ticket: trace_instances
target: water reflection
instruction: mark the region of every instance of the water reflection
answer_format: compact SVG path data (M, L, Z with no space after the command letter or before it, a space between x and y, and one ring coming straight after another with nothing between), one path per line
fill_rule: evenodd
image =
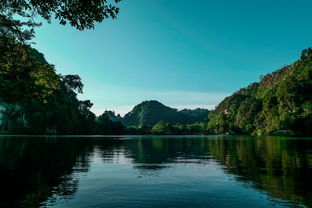
M87 173L91 171L89 167L99 159L101 163L110 164L131 164L132 169L137 171L137 177L144 177L144 175L152 175L161 179L163 170L169 170L179 164L185 164L184 170L188 168L187 164L199 165L218 164L226 174L233 175L235 179L256 190L261 190L274 197L291 201L296 204L312 207L312 188L308 185L312 184L312 140L296 138L270 137L255 138L251 137L160 137L106 138L51 138L0 137L0 176L2 191L0 207L39 207L49 199L49 203L54 204L53 200L58 200L54 196L74 196L79 188L79 178L76 173ZM113 166L112 172L120 170ZM176 176L174 171L172 177Z

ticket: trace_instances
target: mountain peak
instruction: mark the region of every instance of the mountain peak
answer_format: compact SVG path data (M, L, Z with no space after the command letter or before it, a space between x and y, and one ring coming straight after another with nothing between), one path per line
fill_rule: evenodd
M172 124L178 124L176 123L185 124L192 123L197 121L201 121L208 117L208 110L204 111L196 111L192 112L192 110L183 111L179 111L176 109L166 106L158 101L156 100L146 100L135 106L130 112L126 114L122 120L123 124L127 126L152 126L161 121L166 122Z

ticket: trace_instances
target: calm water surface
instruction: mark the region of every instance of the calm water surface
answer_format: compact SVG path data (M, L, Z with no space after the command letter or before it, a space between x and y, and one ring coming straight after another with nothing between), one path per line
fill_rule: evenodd
M312 139L302 138L267 137L243 137L239 136L225 137L220 136L208 137L138 137L134 136L112 137L2 137L0 139L0 178L1 184L0 207L64 207L68 208L97 207L131 207L135 208L144 207L238 207L312 207Z

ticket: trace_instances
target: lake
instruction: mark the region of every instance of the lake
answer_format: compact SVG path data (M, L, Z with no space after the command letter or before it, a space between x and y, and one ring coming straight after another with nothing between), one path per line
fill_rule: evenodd
M62 207L66 208L99 207L131 207L135 208L146 207L227 207L231 208L274 207L312 207L312 139L306 138L226 136L128 136L110 137L84 136L58 137L0 136L0 165L1 195L0 207Z

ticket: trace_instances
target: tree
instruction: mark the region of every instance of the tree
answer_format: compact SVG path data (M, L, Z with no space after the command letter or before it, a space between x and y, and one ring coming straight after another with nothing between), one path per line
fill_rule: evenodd
M46 102L48 96L52 94L54 90L60 89L60 81L59 77L55 72L54 66L47 63L42 54L28 46L17 42L10 38L0 36L0 102L16 103L28 99L35 98L43 102Z
M109 3L108 0L47 0L5 0L0 2L0 101L4 102L17 103L25 99L35 98L45 103L48 96L56 90L60 88L59 78L55 73L54 66L49 64L44 60L43 55L33 49L28 45L30 40L34 37L34 28L42 24L35 22L35 17L39 16L51 23L52 17L58 20L60 24L64 25L68 23L79 30L89 29L94 28L94 24L108 18L116 19L119 10L116 6ZM67 88L72 88L81 94L83 85L79 85L80 81L79 75L70 75L65 78ZM115 4L121 0L114 0Z
M99 116L96 120L97 126L99 133L104 134L123 134L125 130L121 122L115 122L111 120L107 114L103 113L103 114Z
M79 75L66 75L62 77L64 84L67 91L74 91L78 93L83 93L83 88L84 86Z
M168 123L166 123L162 121L159 122L153 126L152 130L150 131L154 134L163 135L171 134L174 134L174 129L172 125Z
M94 28L94 24L108 18L116 19L119 9L114 5L121 0L112 0L113 5L106 0L4 0L0 2L0 111L0 130L11 133L54 134L91 133L95 133L96 129L95 121L96 117L90 110L93 104L89 101L79 101L77 98L77 93L83 93L83 85L81 79L78 75L69 75L63 76L56 74L54 67L45 60L43 54L30 47L30 42L35 33L34 28L42 24L35 21L35 17L39 16L50 23L54 17L62 25L69 24L79 30L90 29ZM115 124L114 129L123 128L122 124Z
M116 121L120 121L121 123L122 119L122 116L121 118L120 114L115 115L115 112L114 111L106 110L105 110L103 114L106 114L109 118L110 120L116 122Z
M64 25L68 23L72 26L79 30L90 29L94 28L94 24L97 22L101 22L108 18L116 18L119 12L119 8L114 5L109 3L108 0L55 0L5 0L0 2L0 36L6 36L21 41L27 41L34 37L34 27L40 26L41 24L34 21L35 17L38 16L46 20L50 23L53 18L59 21L60 24ZM122 0L112 0L116 4Z

